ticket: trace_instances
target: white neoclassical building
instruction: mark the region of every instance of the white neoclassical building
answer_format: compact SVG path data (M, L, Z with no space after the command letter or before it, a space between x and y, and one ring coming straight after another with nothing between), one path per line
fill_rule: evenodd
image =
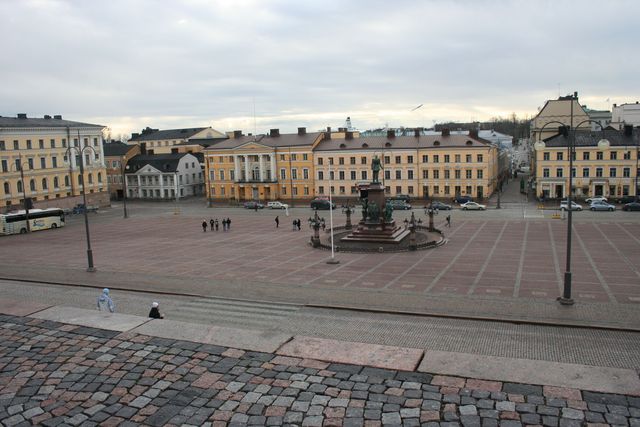
M170 153L172 154L140 155L131 158L128 162L125 169L126 181L126 193L128 198L173 200L185 197L203 194L203 171L199 160L195 155L188 153Z

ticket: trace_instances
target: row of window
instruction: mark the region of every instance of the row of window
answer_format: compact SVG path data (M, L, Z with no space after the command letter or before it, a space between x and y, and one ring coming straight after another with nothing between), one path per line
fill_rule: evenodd
M469 195L473 194L472 190L472 186L465 186L466 193L462 193L462 186L454 186L454 193L451 192L451 186L442 186L443 193L440 192L441 187L437 185L431 187L424 185L423 190L424 194L429 194L430 187L431 188L431 195L443 195L447 196L455 194L465 194ZM406 190L401 186L395 186L395 194L402 194L415 195L414 186L407 186ZM338 186L338 195L346 195L346 186ZM355 186L350 186L350 194L355 195L359 194L359 189ZM318 186L318 192L321 196L325 194L325 186ZM476 188L477 194L483 194L483 186L477 186ZM385 193L389 196L391 193L391 186L385 186ZM336 193L336 186L330 186L329 189L332 195Z
M403 180L403 171L401 170L389 171L391 170L384 170L384 179L389 180L394 179L399 180ZM431 179L440 179L440 170L431 170ZM406 179L410 180L414 180L414 170L406 170ZM464 170L466 179L473 179L473 170L469 169ZM443 172L443 179L451 179L451 171L446 168ZM346 180L346 175L345 171L337 171L338 180ZM364 170L360 172L360 180L368 180L368 171ZM462 179L462 170L454 170L454 179ZM349 171L350 180L357 180L357 171ZM483 170L476 170L476 179L482 179L484 178ZM429 170L422 170L422 179L429 179ZM318 180L325 180L325 175L324 171L318 171ZM329 180L335 180L336 172L330 170L329 175Z
M221 196L226 196L226 189L223 185L218 188L212 185L211 190L211 195L214 196L218 195ZM280 195L287 196L289 187L287 186L282 186L280 189ZM298 186L294 186L290 188L293 196L299 195ZM308 196L310 193L308 187L304 187L302 193L303 195ZM235 187L231 186L229 196L235 196Z
M34 145L30 139L27 139L23 147L22 148L19 140L13 140L13 150L28 149L26 150L34 149ZM49 148L57 148L57 143L56 139L49 139ZM38 149L45 149L45 143L44 139L38 139ZM0 140L0 151L3 151L7 149L7 144L4 140ZM60 140L62 149L67 147L67 142L66 138L63 138ZM97 147L99 143L97 137L93 137L93 146ZM86 148L89 144L89 138L83 138L83 143ZM74 142L73 146L77 147L79 146L78 139L74 137L73 142Z
M19 157L14 160L15 167L15 171L20 171L21 167L26 164L29 170L35 169L34 164L34 158L29 158L21 165ZM9 161L4 159L0 161L0 165L2 172L9 172ZM40 169L47 169L47 157L40 157ZM51 168L58 168L58 157L54 156L51 159ZM84 166L91 165L91 157L89 154L85 154ZM68 161L68 155L63 156L63 160L66 164ZM94 158L95 162L99 162L99 156L97 153Z
M49 190L49 178L41 178L41 190L45 191ZM32 193L38 191L36 187L36 179L29 179L29 189ZM12 191L10 182L4 182L3 186L5 195L10 195ZM60 187L59 177L53 177L53 189L58 190ZM18 180L16 183L16 189L17 193L23 193L23 188L22 181ZM64 187L70 187L70 178L67 174L64 178ZM94 184L93 174L87 174L88 178L88 184ZM98 183L102 183L102 174L98 172L97 177ZM81 175L78 175L77 179L80 186L82 185L83 180Z
M216 157L218 158L218 163L224 163L226 157L229 163L234 163L236 158L232 155L230 156L213 156L209 157L209 164L213 164ZM295 153L291 153L290 155L284 154L280 154L279 157L280 161L297 161L299 156ZM255 162L259 161L259 155L248 155L248 159ZM308 160L308 154L303 152L302 157L303 162Z
M441 155L436 154L431 156L431 161L434 163L440 163ZM442 157L443 163L451 163L451 155L445 153ZM465 163L473 163L473 154L465 154ZM414 155L406 155L406 164L414 164ZM462 155L456 153L453 157L455 163L461 163ZM402 156L398 155L394 157L394 164L402 164ZM476 161L481 163L485 160L483 154L476 154ZM391 164L391 156L384 156L383 160L385 164ZM349 157L349 164L353 165L357 164L356 157ZM422 155L422 163L429 163L429 155ZM338 157L338 165L345 165L345 157ZM360 164L367 164L367 157L360 157ZM334 165L334 157L328 157L328 165ZM324 163L324 159L319 156L317 164L322 166Z
M631 177L630 170L631 172L631 168L626 167L622 169L622 177L628 178ZM604 168L600 167L595 168L595 177L603 177ZM609 177L613 178L617 177L617 168L613 167L609 169ZM590 168L582 168L582 177L590 177ZM556 168L556 177L563 177L564 172L564 168ZM550 177L550 168L543 168L543 177ZM572 168L572 176L576 178L576 168ZM637 172L640 173L640 168Z
M139 182L141 186L142 185L160 185L160 181L164 185L170 186L174 185L174 175L162 175L162 180L160 180L160 176L156 175L127 175L127 184L133 186L137 186ZM183 184L183 176L184 176L186 184L197 183L196 173L192 173L190 177L188 174L178 175L178 180L179 184ZM202 172L197 174L197 177L200 181L202 178Z
M618 160L618 151L609 151L609 160ZM585 150L582 154L582 159L587 161L591 160L591 152ZM556 153L555 160L560 161L564 160L564 151L560 151ZM599 151L595 153L595 160L604 160L604 152ZM624 160L631 160L631 151L626 151L622 153L622 155ZM551 152L543 152L543 161L549 161L551 157ZM576 151L573 154L573 160L576 160Z

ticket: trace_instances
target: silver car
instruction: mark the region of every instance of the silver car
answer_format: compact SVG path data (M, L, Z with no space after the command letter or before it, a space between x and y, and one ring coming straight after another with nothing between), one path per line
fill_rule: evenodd
M603 201L596 201L592 203L591 204L589 209L592 211L615 211L616 207L615 206Z

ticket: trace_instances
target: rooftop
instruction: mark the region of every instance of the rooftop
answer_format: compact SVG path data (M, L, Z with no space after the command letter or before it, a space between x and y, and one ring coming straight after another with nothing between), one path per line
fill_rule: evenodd
M62 119L62 115L49 116L51 115L46 115L42 118L29 118L25 113L21 113L14 117L6 117L0 116L0 128L29 128L40 127L44 128L59 127L86 127L103 128L106 126L67 120Z

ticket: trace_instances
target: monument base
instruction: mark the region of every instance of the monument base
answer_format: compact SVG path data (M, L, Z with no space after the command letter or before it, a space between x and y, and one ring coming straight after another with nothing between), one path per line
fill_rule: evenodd
M383 223L374 223L361 221L356 229L348 235L340 239L341 241L350 242L369 242L392 243L400 243L411 232L403 227L397 226L393 220L391 222Z

